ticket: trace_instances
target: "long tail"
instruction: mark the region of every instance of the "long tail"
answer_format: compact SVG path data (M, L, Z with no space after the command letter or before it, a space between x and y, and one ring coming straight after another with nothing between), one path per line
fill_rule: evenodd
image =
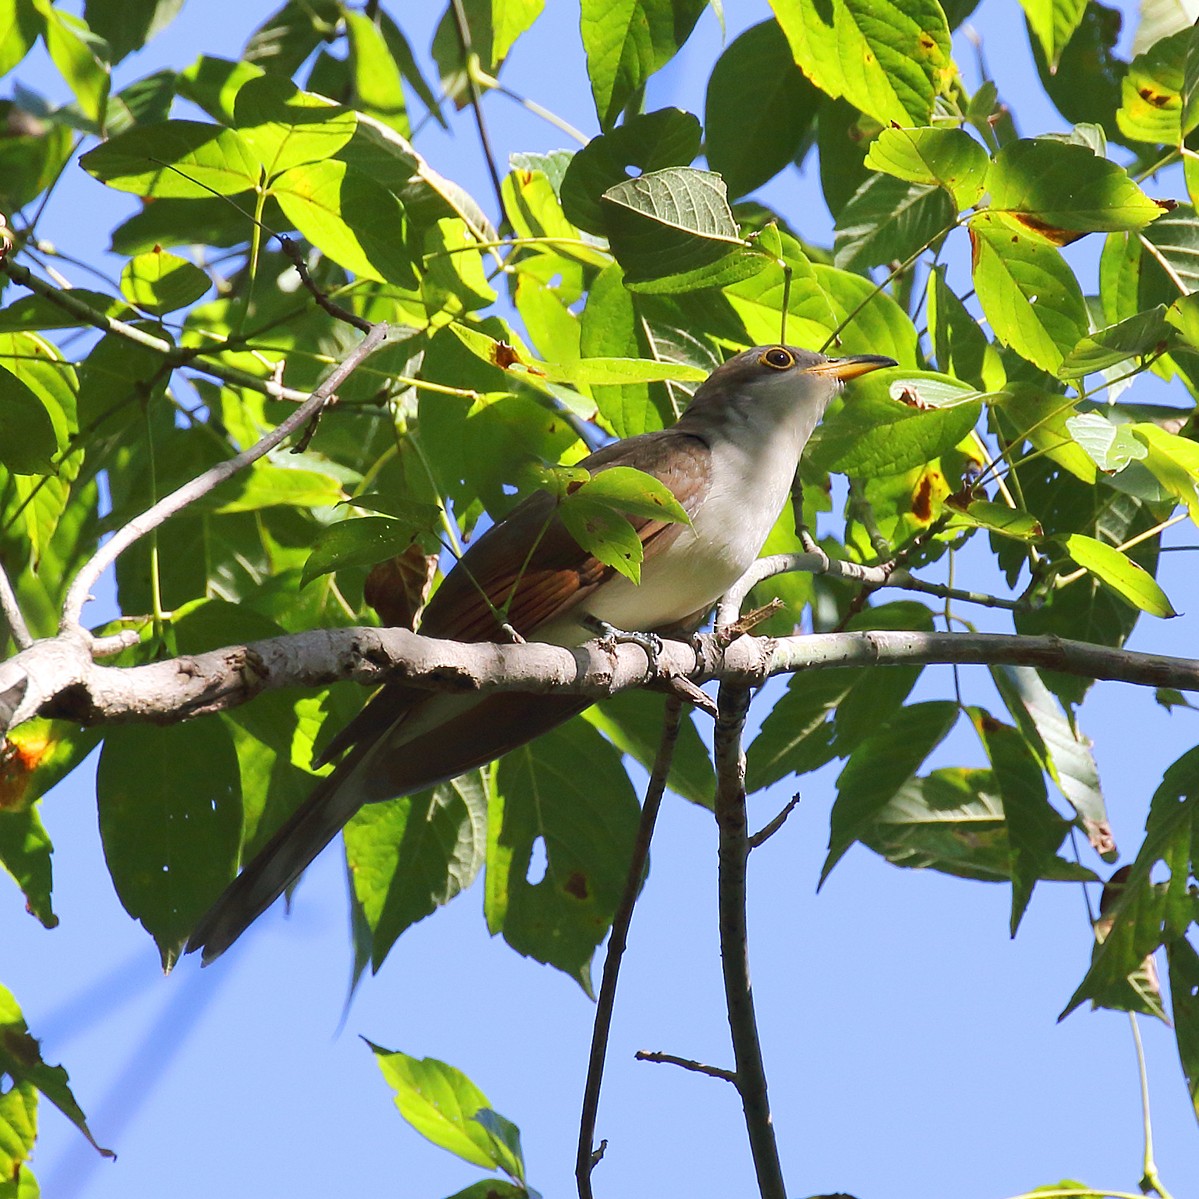
M184 952L202 951L202 961L205 966L224 953L259 916L268 909L305 870L362 805L366 798L352 776L369 747L365 745L319 782L311 795L274 834L263 848L227 888L195 927Z

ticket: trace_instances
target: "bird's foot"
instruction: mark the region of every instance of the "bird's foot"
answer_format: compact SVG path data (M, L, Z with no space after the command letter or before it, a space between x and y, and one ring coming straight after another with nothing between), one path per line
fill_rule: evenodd
M608 649L613 649L620 644L633 644L639 646L646 654L649 665L649 677L654 680L661 676L661 657L663 650L663 640L658 634L618 629L609 623L592 616L586 616L584 622L587 627L596 634L601 643Z

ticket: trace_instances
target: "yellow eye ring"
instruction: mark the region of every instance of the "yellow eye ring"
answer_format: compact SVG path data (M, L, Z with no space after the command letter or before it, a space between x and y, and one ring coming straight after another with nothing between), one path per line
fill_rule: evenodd
M768 349L760 356L759 361L761 365L765 365L777 370L787 370L795 365L795 357L789 350L781 346L776 346Z

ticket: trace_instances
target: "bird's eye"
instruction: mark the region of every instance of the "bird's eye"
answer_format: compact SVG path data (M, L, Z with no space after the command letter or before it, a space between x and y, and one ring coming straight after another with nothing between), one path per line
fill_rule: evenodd
M765 351L760 358L760 363L778 370L785 370L790 368L795 364L795 359L792 353L784 347L776 346Z

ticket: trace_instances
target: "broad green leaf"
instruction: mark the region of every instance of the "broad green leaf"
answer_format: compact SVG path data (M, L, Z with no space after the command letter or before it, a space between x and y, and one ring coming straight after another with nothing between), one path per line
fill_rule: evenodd
M333 158L292 167L273 180L270 190L293 225L312 243L340 265L364 278L410 286L416 279L404 243L404 210L393 194L375 180Z
M515 950L566 971L590 994L590 962L595 949L607 932L625 881L638 820L638 804L617 750L584 720L574 720L501 758L497 771L497 796L490 805L485 907L489 930L501 933ZM528 879L534 845L538 840L546 853L545 875L535 883Z
M958 717L957 705L945 700L906 706L857 746L837 779L837 797L831 813L829 850L821 870L820 885L851 845L869 831L877 814L912 776L933 750L949 733Z
M52 908L52 877L51 856L54 848L34 805L22 810L12 811L5 808L0 809L0 866L20 888L25 899L26 910L46 928L56 927L59 921ZM6 763L0 769L6 775L11 769L11 764ZM0 793L6 790L4 778L0 776Z
M166 251L158 250L139 255L129 260L121 273L121 291L132 304L155 315L163 315L193 303L209 290L211 282L206 273L189 261Z
M930 270L926 298L926 310L930 337L937 367L942 373L959 378L981 391L995 390L1004 382L996 351L989 343L978 322L946 283L943 263Z
M584 238L580 232L567 218L550 177L543 170L514 167L504 179L502 189L505 210L517 237L552 242L549 247L538 246L535 251L542 256L553 254L556 262L562 257L601 269L612 261L606 250ZM527 257L519 263L522 270L530 270ZM598 215L598 191L596 205Z
M1077 278L1056 248L1026 230L1013 219L1000 213L982 212L969 223L973 250L973 279L983 311L999 340L1045 371L1055 373L1065 355L1088 332L1088 313Z
M892 357L903 366L915 368L918 364L917 335L913 322L901 306L866 277L815 262L812 268L816 282L824 294L824 303L832 309L833 328L837 330L835 354L874 353Z
M42 34L49 55L71 90L84 116L98 128L103 125L110 83L110 49L103 39L96 36L80 18L52 5L51 0L33 0L45 23Z
M383 36L380 24L363 12L347 10L344 17L349 40L350 56L358 107L394 128L405 137L411 135L411 130L399 67Z
M1122 47L1117 51L1125 16L1118 8L1093 0L1084 7L1078 28L1062 50L1055 70L1045 56L1038 38L1032 39L1033 54L1041 84L1052 101L1067 121L1074 123L1090 122L1102 126L1109 138L1119 137L1115 116L1121 102L1121 82L1129 68Z
M1169 335L1165 306L1158 305L1132 317L1087 335L1065 356L1058 370L1058 377L1065 379L1080 378L1090 373L1100 371L1135 357L1141 357L1158 351L1165 343Z
M912 183L942 187L953 197L957 211L974 206L983 193L990 162L986 149L962 129L932 127L885 128L871 144L865 159L865 166Z
M1160 945L1184 936L1194 919L1194 899L1188 888L1188 876L1195 871L1195 846L1199 844L1199 749L1190 749L1168 768L1151 801L1144 840L1121 886L1118 899L1108 914L1111 928L1094 950L1090 967L1062 1014L1063 1018L1088 998L1105 1006L1113 991L1118 998L1111 1006L1129 1006L1120 1000L1127 994L1127 980ZM1154 882L1159 862L1164 864L1161 882Z
M936 97L947 92L955 77L948 26L938 0L911 0L903 6L881 11L874 0L834 0L816 5L808 0L772 0L771 6L789 41L795 61L819 88L834 98L843 97L883 124L920 125L927 123Z
M37 8L32 0L4 0L0 5L0 76L6 75L22 60L32 47L42 26Z
M876 174L867 179L841 211L837 219L834 261L840 269L859 269L894 262L902 262L925 249L935 246L939 239L954 226L954 210L949 195L941 187L910 183L882 174Z
M640 584L640 569L644 556L644 547L636 531L624 515L605 502L570 496L570 502L561 505L559 512L562 522L580 547L605 565L614 569L635 584Z
M1165 593L1150 574L1116 547L1083 534L1072 534L1062 539L1066 550L1078 565L1088 570L1119 595L1138 608L1158 617L1169 618L1177 615Z
M1149 450L1144 464L1165 489L1186 506L1194 523L1199 524L1199 445L1188 439L1169 432L1150 422L1142 422L1130 426L1130 432Z
M202 198L216 193L228 197L251 189L258 184L260 165L238 132L211 124L174 119L157 125L135 127L113 138L81 157L80 165L94 177L116 189L150 197Z
M1051 70L1057 69L1063 51L1077 29L1086 8L1086 0L1021 0L1030 30L1039 43L1041 51Z
M335 155L349 143L356 130L355 114L321 96L299 90L291 82L276 75L264 75L247 81L237 90L233 116L240 136L260 163L269 179L290 168L324 160Z
M84 9L84 17L92 33L104 39L111 51L111 61L115 64L142 47L165 29L183 7L183 0L126 0L116 5L100 0L87 0Z
M681 168L669 168L632 179L611 188L601 197L612 251L623 268L626 286L648 290L689 290L702 286L723 286L761 272L771 260L745 243L729 207L723 181L712 172Z
M306 585L320 575L352 566L369 566L402 552L410 546L418 533L410 524L384 517L363 517L336 523L319 535L305 564L300 585Z
M76 1101L70 1088L68 1075L64 1067L48 1065L41 1056L40 1042L30 1035L20 1008L11 992L0 985L0 1075L6 1076L13 1088L31 1086L47 1098L83 1135L104 1158L115 1158L113 1151L101 1147L92 1137L83 1112ZM19 1169L21 1158L8 1157L12 1149L6 1142L0 1145L0 1161L6 1157ZM15 1177L17 1169L9 1169L7 1177ZM0 1116L0 1127L6 1122Z
M1082 447L1102 471L1112 473L1121 471L1132 461L1147 458L1148 450L1136 437L1128 425L1115 423L1099 412L1089 412L1066 418L1065 427L1075 441Z
M668 523L691 524L690 518L666 485L654 476L628 466L615 466L597 471L590 479L573 489L563 502L563 508L568 508L577 500L606 505L617 511Z
M543 9L544 0L463 0L462 6L468 29L472 51L476 54L483 69L493 75L497 73L518 37L530 28ZM465 71L462 66L462 42L455 15L455 5L448 4L433 37L432 54L441 74L444 91L461 107L470 101Z
M1172 1008L1171 1013L1176 1035L1179 1057L1193 1108L1199 1116L1199 954L1185 937L1169 940L1166 945Z
M709 167L723 177L732 197L738 197L754 191L785 168L811 138L820 95L796 65L786 39L776 20L769 20L750 27L730 43L717 60L708 79L705 106L705 151Z
M981 415L981 405L972 392L961 388L960 401L944 407L913 407L888 397L889 380L876 380L868 387L864 379L852 398L823 422L818 437L809 445L808 460L820 468L868 478L898 474L942 456L971 432Z
M1156 42L1145 52L1134 58L1122 83L1122 103L1116 118L1120 131L1132 141L1177 146L1194 125L1183 128L1183 93L1187 53L1192 35L1191 29L1185 29Z
M486 848L487 790L483 772L475 771L426 792L363 807L344 829L346 859L356 904L370 932L369 959L373 970L378 970L399 935L471 885L483 863Z
M566 217L580 228L595 234L607 235L607 220L601 200L607 189L635 177L628 168L635 168L638 175L691 164L700 152L701 134L699 120L692 114L673 107L633 116L611 131L596 137L571 157L561 184L561 202Z
M184 724L161 726L116 726L106 731L98 768L97 785L100 826L107 865L123 907L154 936L165 970L173 965L191 929L235 873L241 831L242 801L237 757L226 725L210 716Z
M1026 439L1039 451L1086 483L1094 483L1096 477L1094 460L1075 440L1066 421L1076 414L1073 401L1056 393L1045 392L1030 386L1010 386L993 398L994 410L1001 416L1004 429L1015 442Z
M1057 868L1056 852L1068 830L1068 824L1048 803L1042 768L1021 731L995 719L982 708L970 708L970 716L991 763L993 780L1002 802L1011 858L1012 901L1010 931L1015 935L1037 881L1045 877L1052 877Z
M1034 668L1020 666L992 667L991 674L1008 710L1062 794L1074 808L1080 825L1095 851L1107 861L1113 861L1117 855L1090 741L1072 720L1068 720Z
M58 449L54 423L43 402L35 392L14 374L0 366L0 464L19 474L52 474L54 469L52 458Z
M1035 517L1021 509L985 500L972 500L964 509L954 506L950 528L964 524L986 529L1003 536L1027 542L1037 540L1043 536L1043 528Z
M794 239L784 234L782 260L791 270L787 312L788 338L796 344L817 347L823 344L837 324L838 317L814 266ZM751 343L765 345L777 341L785 287L782 270L766 270L750 278L725 287L724 294L744 326Z
M600 125L604 131L610 130L625 107L644 86L649 77L671 60L689 36L698 18L706 6L705 0L582 0L580 29L587 58L587 68Z
M430 1141L469 1162L488 1169L501 1169L517 1178L523 1177L523 1162L513 1154L509 1146L476 1117L483 1110L489 1110L489 1100L467 1076L452 1066L432 1058L417 1059L401 1052L387 1050L368 1041L384 1078L395 1093L395 1102L405 1120Z
M622 692L586 710L584 718L603 733L621 752L633 758L647 770L651 769L657 753L662 723L662 698L639 688ZM668 788L688 801L709 808L714 804L715 777L711 759L692 719L684 715L667 779Z
M1163 215L1167 208L1146 196L1123 168L1083 146L1044 138L1013 140L999 151L987 179L993 213L1003 213L1011 223L1059 245L1070 239L1059 231L1077 232L1138 230Z

